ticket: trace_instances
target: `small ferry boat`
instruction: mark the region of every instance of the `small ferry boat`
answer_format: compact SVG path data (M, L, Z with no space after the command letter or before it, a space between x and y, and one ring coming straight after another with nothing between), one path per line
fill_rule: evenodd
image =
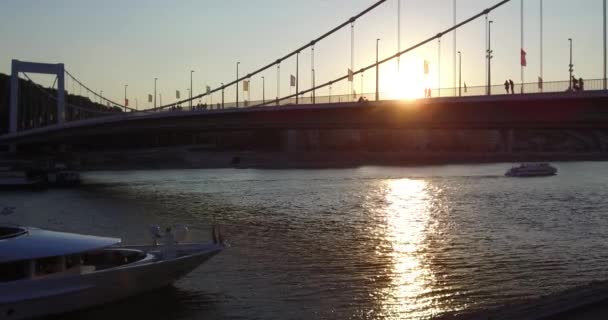
M549 164L547 163L524 163L510 169L506 172L505 176L510 177L533 177L552 176L557 174L557 169Z
M200 244L181 244L177 240L185 239L184 232L173 234L169 228L163 237L157 228L153 235L154 243L150 245L136 246L120 246L121 239L49 231L35 228L5 226L0 228L0 319L21 319L60 314L98 305L105 304L168 285L187 274L225 248L217 227L213 229L214 243ZM163 244L158 246L157 241L159 237L163 238Z

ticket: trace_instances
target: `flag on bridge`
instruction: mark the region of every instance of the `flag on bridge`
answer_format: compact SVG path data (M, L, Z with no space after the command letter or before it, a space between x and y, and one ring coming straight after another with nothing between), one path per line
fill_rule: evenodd
M244 81L243 82L243 91L245 92L249 92L249 90L250 80L246 80Z
M178 90L176 90L176 99L180 99L180 91Z
M428 60L424 60L424 73L425 75L429 75L430 67L430 62Z
M526 58L527 54L526 52L522 47L521 52L521 66L526 67L527 65L527 60Z
M290 78L290 85L291 87L295 87L296 85L296 77L293 75L291 75Z
M148 97L148 102L152 102L153 99L151 94L149 94Z
M468 89L466 82L464 84L464 92L467 93Z
M354 80L354 74L353 72L349 67L348 72L348 80L349 82L353 82Z

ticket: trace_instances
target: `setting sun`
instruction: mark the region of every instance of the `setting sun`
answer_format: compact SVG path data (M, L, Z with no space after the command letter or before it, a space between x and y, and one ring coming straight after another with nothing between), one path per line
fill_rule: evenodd
M430 87L430 80L428 76L425 76L423 68L423 62L418 59L401 59L401 66L398 71L397 65L395 64L383 69L380 76L381 82L381 89L385 94L385 99L399 99L410 100L422 98L424 97L424 89Z

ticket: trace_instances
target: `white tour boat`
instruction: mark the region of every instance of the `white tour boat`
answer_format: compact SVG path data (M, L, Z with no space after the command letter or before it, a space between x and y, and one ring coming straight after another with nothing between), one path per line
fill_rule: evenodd
M548 176L552 176L557 174L557 169L549 164L547 163L525 163L510 169L506 172L505 176L510 177L533 177Z
M49 231L35 228L15 227L0 227L0 319L20 319L60 314L112 302L171 284L223 250L224 246L217 228L213 229L214 243L202 244L180 244L175 239L184 238L188 229L180 229L175 236L169 228L164 236L160 235L158 227L153 228L154 244L139 246L120 246L121 239ZM158 245L156 239L163 237L163 245Z

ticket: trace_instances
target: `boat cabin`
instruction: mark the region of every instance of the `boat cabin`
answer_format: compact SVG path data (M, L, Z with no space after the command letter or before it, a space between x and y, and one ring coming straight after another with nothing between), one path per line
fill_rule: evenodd
M7 282L23 280L32 280L44 278L80 275L148 260L152 258L149 254L139 250L116 248L110 247L120 243L121 239L63 233L32 228L8 227L0 227L0 282Z

